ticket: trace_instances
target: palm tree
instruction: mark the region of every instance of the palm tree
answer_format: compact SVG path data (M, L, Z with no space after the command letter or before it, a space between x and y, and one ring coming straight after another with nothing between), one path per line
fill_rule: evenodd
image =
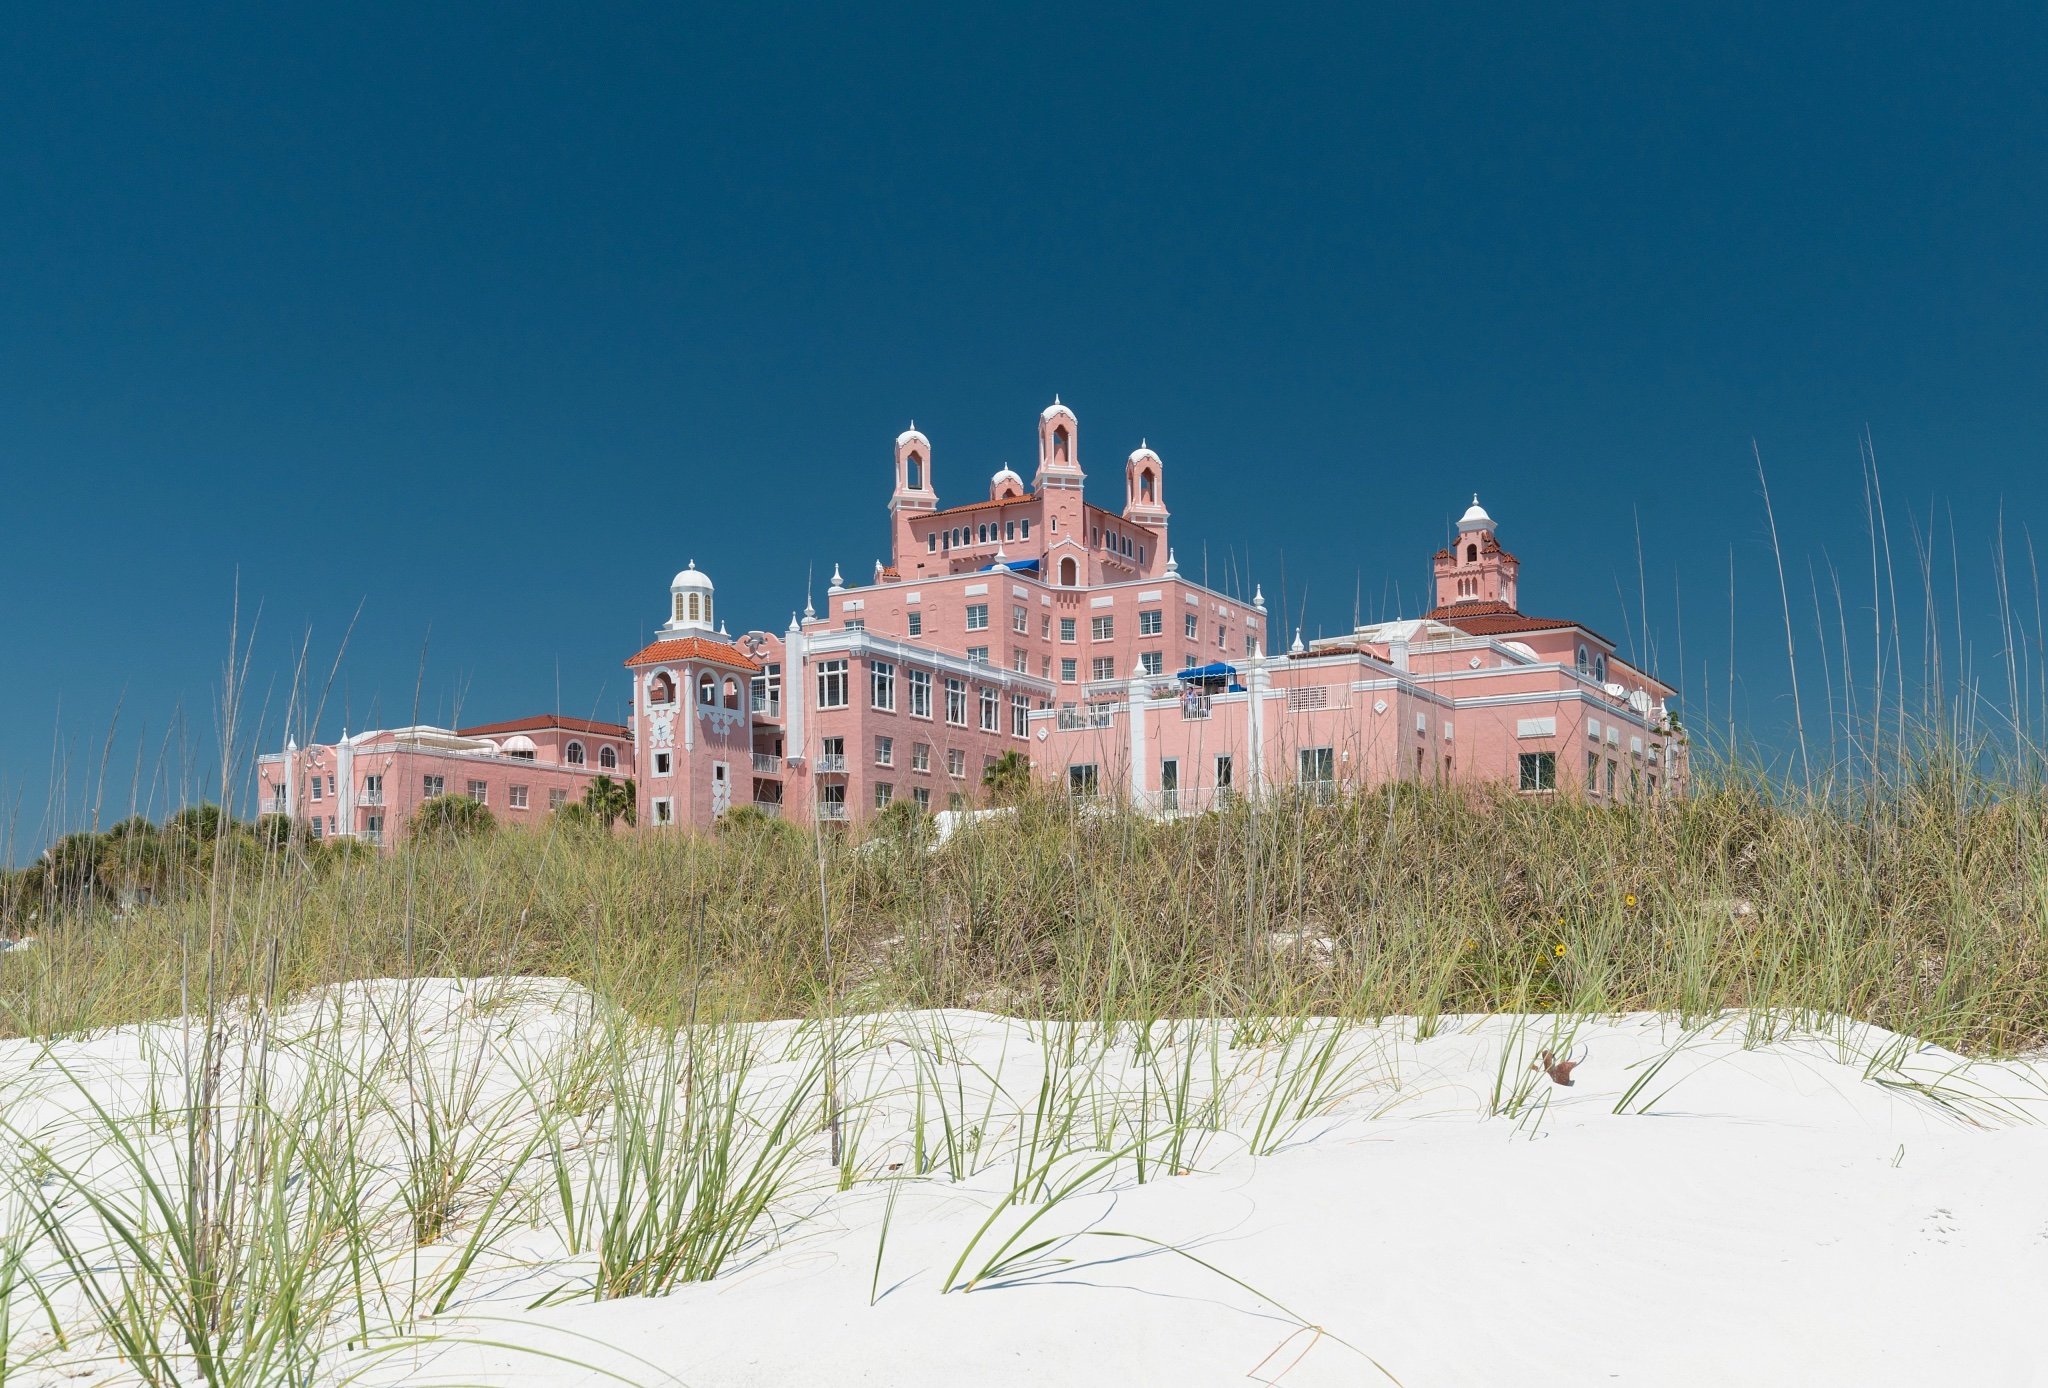
M587 787L582 804L608 829L622 818L631 827L637 823L636 802L637 798L636 783L631 777L619 781L600 773Z
M416 808L411 823L411 832L418 837L462 838L489 832L495 825L494 816L486 806L466 795L445 794L425 800Z
M1030 781L1030 766L1028 758L1015 750L1005 752L985 769L982 779L982 786L990 802L996 804L1011 804L1022 798L1028 789Z

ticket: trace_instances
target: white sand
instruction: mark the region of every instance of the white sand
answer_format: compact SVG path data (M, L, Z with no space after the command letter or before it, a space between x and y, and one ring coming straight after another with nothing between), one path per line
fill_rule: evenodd
M1568 1048L1585 1059L1569 1089L1527 1073L1527 1058L1554 1042L1551 1019L1449 1019L1420 1043L1410 1020L1344 1034L1345 1081L1271 1156L1245 1150L1275 1076L1290 1073L1277 1045L1229 1047L1230 1029L1180 1032L1146 1080L1124 1044L1089 1065L1091 1124L1148 1108L1152 1147L1183 1059L1194 1057L1195 1098L1221 1090L1184 1175L1122 1161L1042 1216L1022 1244L1059 1241L970 1291L941 1292L949 1271L1011 1189L1043 1075L1040 1027L981 1014L945 1012L847 1022L845 1084L862 1180L841 1193L815 1133L795 1187L776 1205L777 1238L759 1240L717 1278L658 1297L589 1301L590 1257L571 1257L544 1198L508 1231L435 1329L452 1342L380 1364L370 1381L550 1384L631 1381L746 1386L1385 1382L1373 1361L1405 1385L2048 1384L2040 1336L2048 1279L2048 1065L1978 1063L1833 1022L1763 1042L1735 1018L1695 1032L1646 1016L1578 1025ZM523 1129L511 1076L535 1073L576 1047L573 991L522 985L515 997L435 984L421 989L421 1012L446 1057L473 1043L507 1135ZM181 1040L176 1026L140 1028L55 1047L0 1046L11 1126L55 1135L76 1119L76 1094L49 1080L54 1056L132 1112ZM941 1168L914 1180L910 1130L922 1072L929 1134L940 1092L981 1139L958 1182ZM765 1095L802 1068L788 1058L811 1034L781 1023L763 1029ZM1642 1093L1650 1112L1613 1112L1646 1063L1675 1047L1677 1056ZM364 1014L345 1033L367 1054L379 1052L394 993L383 992L383 1024ZM1040 1207L1006 1209L980 1246L989 1251ZM1077 1173L1100 1156L1088 1133L1058 1170ZM459 1223L423 1260L443 1261L468 1233ZM1525 1099L1510 1116L1493 1097L1501 1078ZM545 1292L585 1299L528 1310ZM395 1228L394 1266L412 1257ZM91 1382L124 1381L104 1362Z

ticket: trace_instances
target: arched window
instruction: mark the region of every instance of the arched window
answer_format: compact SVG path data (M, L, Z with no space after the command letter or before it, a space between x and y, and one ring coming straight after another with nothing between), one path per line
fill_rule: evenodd
M717 679L713 674L706 672L700 676L698 682L699 702L704 705L714 705L717 697Z
M1591 662L1588 648L1582 643L1577 646L1576 661L1578 672L1582 675L1590 674Z
M1155 491L1155 485L1153 473L1148 469L1141 472L1140 481L1140 493L1142 501L1149 502L1154 501Z
M724 682L724 706L729 709L738 709L740 705L740 688L737 680L731 677L727 677Z
M988 536L988 529L987 525L983 524L977 527L976 541L978 544L987 542Z
M921 458L917 453L913 452L908 456L907 465L908 487L913 490L920 490L923 486L923 466Z
M616 769L618 762L618 756L615 748L609 745L605 745L600 748L598 759L598 763L601 768L607 770Z
M938 537L936 531L928 536L928 553L935 553L937 549L937 545Z
M1020 522L1020 535L1022 539L1029 540L1031 521L1027 518Z
M673 679L667 673L657 673L649 683L648 690L648 701L650 705L665 705L673 703L675 688Z
M1478 548L1476 543L1467 545L1466 558L1467 562L1476 562L1478 558Z
M1070 442L1067 429L1063 425L1056 428L1054 432L1054 458L1056 462L1068 462Z
M585 765L586 760L585 748L581 742L571 741L565 746L564 759L567 764L577 766Z
M677 592L673 597L673 621L678 622L684 621L686 608L685 595Z
M703 600L703 620L708 626L713 620L713 598L707 594Z
M692 621L699 620L700 608L700 598L698 594L693 593L688 595L688 619Z
M1603 684L1607 682L1607 659L1605 655L1596 653L1594 657L1594 676L1597 681Z
M1060 567L1060 580L1061 586L1075 586L1078 581L1078 573L1076 561L1073 557L1069 556L1062 559Z

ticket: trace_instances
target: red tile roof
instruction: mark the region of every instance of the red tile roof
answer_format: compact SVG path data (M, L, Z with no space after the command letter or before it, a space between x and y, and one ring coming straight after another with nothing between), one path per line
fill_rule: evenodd
M1572 629L1584 631L1611 647L1612 643L1598 633L1578 622L1525 615L1503 602L1490 601L1442 606L1431 610L1426 616L1476 636L1490 636Z
M623 662L628 667L646 664L699 660L748 671L758 671L761 665L732 645L699 637L685 637L656 641Z
M629 735L628 727L616 723L563 716L558 714L542 714L522 719L508 720L456 729L459 736L486 736L546 730L557 730L623 738Z

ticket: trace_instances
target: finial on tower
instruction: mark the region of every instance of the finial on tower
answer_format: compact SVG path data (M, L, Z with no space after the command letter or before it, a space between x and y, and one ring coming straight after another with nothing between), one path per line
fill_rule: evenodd
M1289 653L1295 655L1302 654L1306 649L1302 638L1301 629L1297 626L1292 644L1289 649Z
M837 594L844 591L844 582L839 566L836 562L828 587L828 593Z
M1165 571L1168 576L1178 576L1178 565L1174 550L1170 546Z
M1263 614L1267 611L1262 589L1262 585L1255 584L1254 605L1255 610Z

